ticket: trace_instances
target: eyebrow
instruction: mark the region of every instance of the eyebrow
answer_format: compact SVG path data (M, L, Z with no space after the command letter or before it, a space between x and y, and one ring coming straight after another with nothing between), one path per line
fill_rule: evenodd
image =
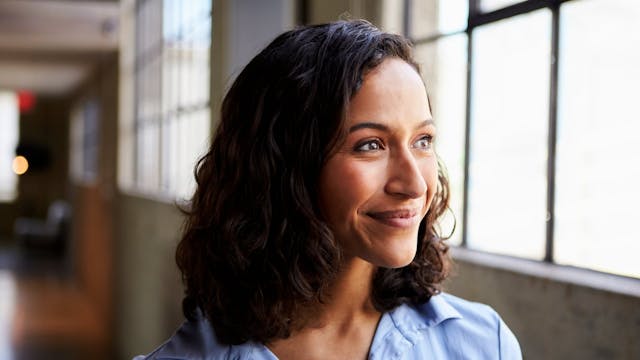
M384 131L389 131L389 127L383 124L374 122L364 122L351 126L349 129L349 133L352 133L358 130L366 128L379 130ZM416 126L416 130L430 125L434 125L434 121L432 119L428 119L421 122Z

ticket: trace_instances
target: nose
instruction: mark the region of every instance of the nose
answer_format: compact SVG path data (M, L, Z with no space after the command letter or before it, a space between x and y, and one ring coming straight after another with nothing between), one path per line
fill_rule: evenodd
M385 192L391 195L409 198L418 198L424 195L427 191L427 184L421 169L419 159L416 158L409 149L404 149L395 155L389 158L388 169L388 174L387 181L385 185Z

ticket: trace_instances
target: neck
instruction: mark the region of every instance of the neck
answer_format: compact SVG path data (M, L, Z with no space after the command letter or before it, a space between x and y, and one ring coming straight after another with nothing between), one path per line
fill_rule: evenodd
M343 328L351 323L356 323L365 318L378 318L381 314L374 308L371 298L372 281L376 268L370 263L358 258L344 261L341 270L334 282L330 291L328 300L319 310L317 321L313 321L312 327L322 327L330 324L334 324Z
M373 265L360 259L351 259L344 262L340 272L332 286L327 300L316 309L311 321L301 330L293 333L291 337L274 341L267 345L279 359L317 359L336 358L363 359L367 358L370 346L381 314L373 307L371 299L371 284L375 269Z

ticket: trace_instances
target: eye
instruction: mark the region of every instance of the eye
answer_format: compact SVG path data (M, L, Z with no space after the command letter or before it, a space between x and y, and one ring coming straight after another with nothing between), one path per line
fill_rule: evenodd
M380 140L378 139L373 139L371 140L367 140L356 145L355 150L357 152L366 152L371 151L382 150L383 146Z
M422 150L430 150L432 145L433 140L433 136L429 135L425 135L421 137L411 146L414 148Z

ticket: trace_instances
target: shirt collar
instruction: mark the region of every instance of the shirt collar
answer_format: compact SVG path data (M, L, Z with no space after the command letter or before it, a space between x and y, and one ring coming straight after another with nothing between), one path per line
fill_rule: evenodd
M406 328L408 330L414 330L427 327L434 327L446 320L454 318L462 318L462 316L453 306L448 303L444 294L441 294L431 297L429 301L419 305L412 305L404 304L396 308L389 313L396 327Z
M462 318L462 315L451 305L447 302L445 294L440 294L435 296L431 297L429 301L416 307L421 316L413 317L416 323L420 323L430 327L436 326L446 320L454 318Z
M446 294L441 294L432 297L425 303L418 305L403 304L387 313L383 314L374 337L372 345L372 354L378 348L384 347L390 343L396 343L393 348L406 346L414 342L413 335L418 330L437 326L446 320L454 318L462 318L461 314L446 301ZM246 358L272 360L277 359L264 345L248 342L243 344L230 346L229 351L233 358L245 359ZM207 325L206 329L199 328L198 332L208 339L214 339L213 331L205 320L201 319L200 325ZM195 347L204 349L208 346L200 344ZM401 339L402 343L397 341Z
M417 337L421 330L435 327L446 320L457 318L462 318L461 314L452 306L446 300L446 295L441 294L432 297L426 303L419 305L402 304L389 312L384 314L380 320L373 341L370 354L372 354L371 359L385 359L401 353L418 341Z

